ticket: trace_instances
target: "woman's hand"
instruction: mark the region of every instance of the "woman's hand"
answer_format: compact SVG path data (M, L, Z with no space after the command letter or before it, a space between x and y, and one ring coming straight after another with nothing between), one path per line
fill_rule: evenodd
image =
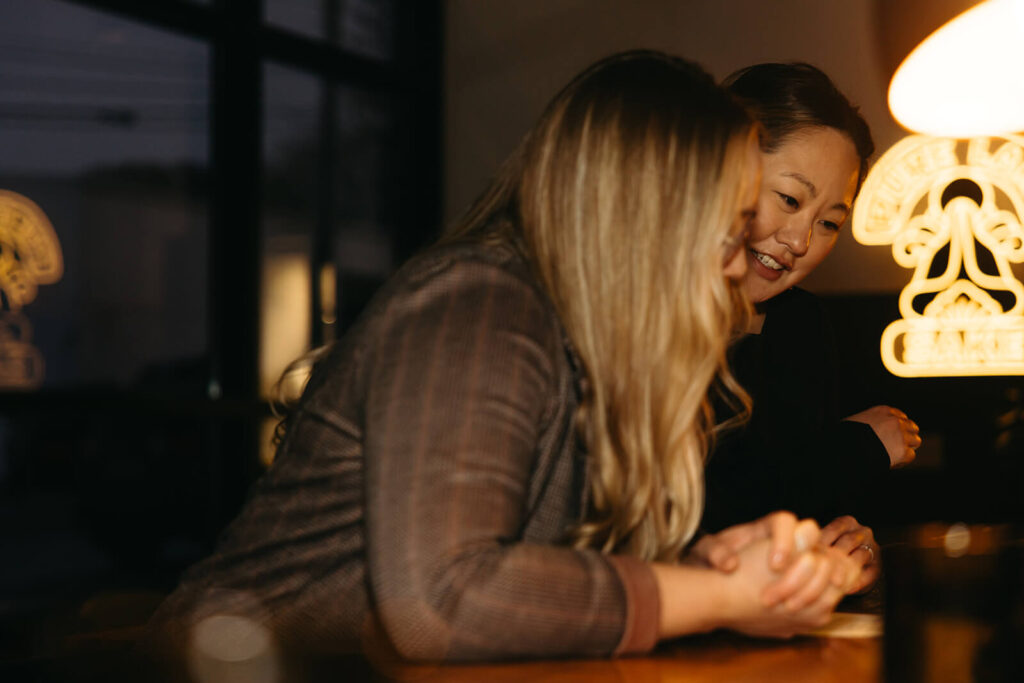
M833 548L850 558L861 570L858 578L848 592L853 593L862 591L873 585L880 575L880 549L870 528L862 525L853 517L848 515L837 518L822 529L820 543Z
M834 548L817 546L799 553L789 567L781 573L769 567L769 557L772 551L771 540L761 539L750 544L739 553L739 567L725 577L728 599L725 614L725 627L748 635L785 638L826 624L835 607L858 576L854 562ZM845 580L838 585L833 579L838 570Z
M724 572L732 572L739 566L739 552L756 540L772 539L772 549L769 559L769 566L777 571L788 564L796 552L809 548L818 542L820 531L813 520L800 521L791 512L781 511L772 513L755 521L733 526L715 534L708 534L695 543L684 560L704 564Z
M857 569L853 561L836 549L819 545L794 553L791 563L780 571L770 567L775 550L773 538L765 537L751 538L737 553L733 571L724 572L692 560L683 564L652 564L660 598L659 638L667 638L724 628L755 636L785 638L825 625L845 591L857 579ZM838 568L844 580L837 585L833 580ZM747 531L756 531L756 522L748 526ZM739 537L735 531L729 538Z
M916 450L921 444L918 425L908 418L906 414L896 408L880 405L869 408L844 419L869 424L885 447L889 456L891 467L896 467L908 464L916 458Z
M825 549L832 543L822 543L820 530L812 519L799 520L790 512L775 512L755 521L730 527L718 533L705 536L695 544L684 561L705 565L726 573L735 572L741 565L741 557L744 550L759 541L768 541L770 550L764 567L778 573L775 581L765 587L763 598L770 605L787 605L795 610L813 602L828 588L818 580L823 579L832 587L848 590L857 578L855 560L846 560L840 551L829 552ZM821 556L812 562L800 554L817 547Z

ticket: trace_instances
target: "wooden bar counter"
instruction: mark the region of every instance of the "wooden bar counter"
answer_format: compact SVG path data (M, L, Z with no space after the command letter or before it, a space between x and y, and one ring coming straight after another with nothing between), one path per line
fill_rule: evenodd
M600 660L566 660L478 665L406 666L377 674L377 681L413 681L427 683L509 683L523 681L550 683L850 683L881 683L881 637L855 638L801 637L783 641L770 641L746 638L725 632L702 636L692 637L665 644L647 656Z

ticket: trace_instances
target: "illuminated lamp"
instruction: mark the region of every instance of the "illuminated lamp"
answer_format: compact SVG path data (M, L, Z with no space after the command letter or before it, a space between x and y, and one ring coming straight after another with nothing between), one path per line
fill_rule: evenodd
M890 324L881 335L881 357L886 369L898 376L1024 375L1024 286L1015 278L1010 264L1024 262L1024 138L1016 133L1024 129L1024 79L1017 45L1024 39L1024 0L987 0L955 18L923 41L900 66L890 83L889 104L894 116L906 127L924 134L911 135L894 145L876 163L867 176L852 216L853 236L865 245L890 244L895 262L914 272L899 298L900 319Z
M897 121L909 130L936 136L962 138L1024 131L1024 53L1020 50L1024 39L1024 0L987 0L959 15L931 34L906 57L892 77L888 94L889 108Z

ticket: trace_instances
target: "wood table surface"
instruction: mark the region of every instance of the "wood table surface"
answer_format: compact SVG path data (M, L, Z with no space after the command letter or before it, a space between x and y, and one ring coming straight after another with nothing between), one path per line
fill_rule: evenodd
M883 679L880 672L882 642L880 637L862 638L801 637L783 641L757 640L725 632L688 638L664 644L648 655L604 660L563 660L479 665L407 666L379 673L378 681L413 681L427 683L507 683L525 681L548 683L713 683L879 683Z

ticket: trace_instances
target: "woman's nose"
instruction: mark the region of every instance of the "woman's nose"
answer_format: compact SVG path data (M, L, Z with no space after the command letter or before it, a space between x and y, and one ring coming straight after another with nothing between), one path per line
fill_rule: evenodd
M787 222L776 233L776 239L787 247L790 252L796 256L803 256L808 250L813 226L809 221L799 216L791 216Z

